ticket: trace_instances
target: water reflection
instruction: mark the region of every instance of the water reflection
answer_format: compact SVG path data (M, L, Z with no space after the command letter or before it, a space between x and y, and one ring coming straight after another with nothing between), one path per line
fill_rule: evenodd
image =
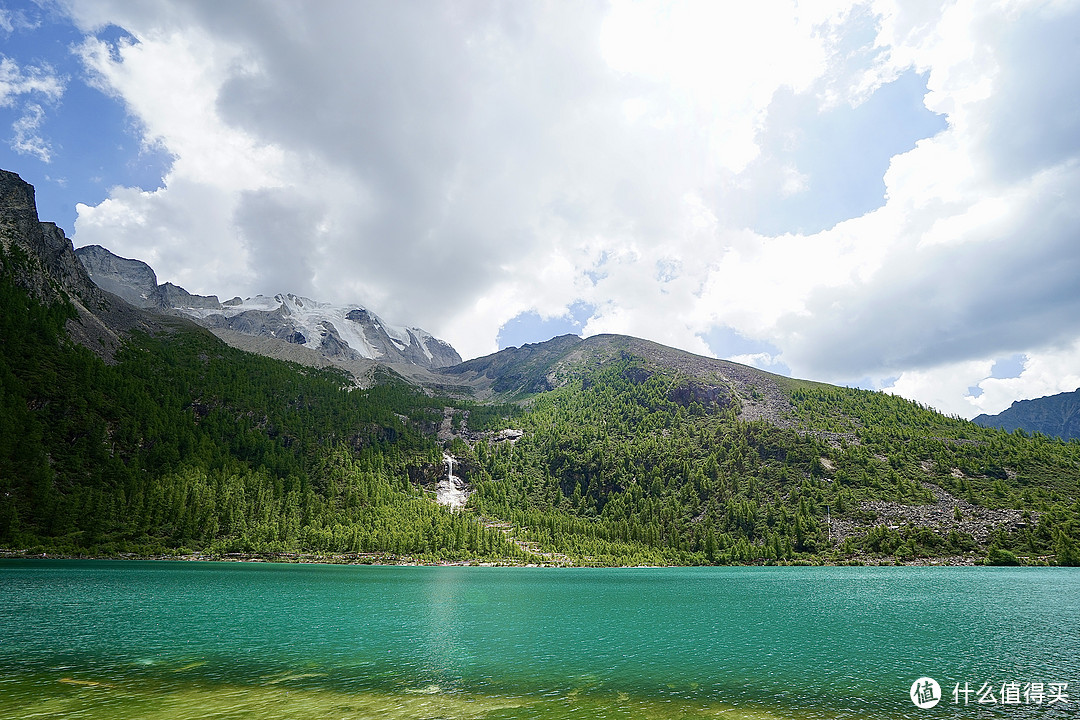
M422 649L421 673L430 678L430 684L422 688L426 692L448 692L458 688L464 672L471 659L470 645L477 639L463 637L470 613L483 612L474 600L467 603L464 594L466 589L462 575L463 569L451 568L439 568L428 574L422 595L424 623L418 627L418 644Z

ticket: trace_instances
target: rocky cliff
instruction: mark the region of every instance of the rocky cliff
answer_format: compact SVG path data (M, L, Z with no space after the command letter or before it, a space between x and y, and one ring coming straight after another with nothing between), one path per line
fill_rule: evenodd
M152 333L162 329L162 324L111 294L103 291L93 282L75 253L71 242L55 223L39 221L34 188L15 173L0 170L0 270L10 273L14 280L40 301L50 305L61 302L71 302L76 316L67 322L69 337L110 361L121 343L120 336L135 327Z
M16 275L17 281L41 301L51 304L65 298L69 298L95 302L101 300L101 294L87 276L73 252L72 246L62 230L52 223L40 221L37 214L34 188L14 173L0 170L0 240L5 256L1 262L21 265Z
M222 306L216 296L205 297L194 295L171 283L158 284L156 274L148 264L140 260L123 258L98 245L91 245L76 249L75 254L94 283L101 288L120 297L136 307L158 310L183 307L216 308Z

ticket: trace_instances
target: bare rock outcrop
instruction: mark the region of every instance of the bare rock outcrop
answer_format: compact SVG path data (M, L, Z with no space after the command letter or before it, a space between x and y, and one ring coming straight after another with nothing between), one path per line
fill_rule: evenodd
M863 535L872 526L882 526L892 529L899 529L905 526L925 527L944 537L951 531L970 535L979 545L985 545L991 533L996 530L1015 532L1039 521L1039 512L1029 512L1025 518L1025 511L1013 509L996 509L975 505L964 499L957 498L938 486L923 483L934 495L936 501L932 504L914 505L883 501L864 501L858 505L862 515L869 514L875 518L869 523L843 518L834 518L831 522L833 536L838 543L853 535Z

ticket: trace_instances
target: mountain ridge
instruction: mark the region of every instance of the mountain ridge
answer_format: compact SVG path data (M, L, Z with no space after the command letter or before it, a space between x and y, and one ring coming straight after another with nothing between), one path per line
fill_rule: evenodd
M244 299L237 297L221 303L216 295L201 297L171 283L158 284L155 271L144 261L119 257L99 244L76 248L75 253L94 282L137 307L184 316L213 331L227 331L306 347L331 361L351 369L366 368L365 361L408 364L434 369L461 363L461 357L452 346L420 328L393 326L360 304L335 305L288 293ZM287 354L282 348L274 348L272 344L245 345L280 355ZM219 333L228 342L236 339L231 333Z
M67 336L108 362L112 362L126 335L135 330L151 333L168 332L185 320L148 313L131 305L114 294L102 289L93 281L76 255L72 242L55 223L38 219L34 187L15 173L0 169L0 247L7 256L6 262L20 266L11 269L16 282L42 303L49 306L70 302L74 313L65 324Z
M1014 401L1009 408L995 415L981 414L971 421L984 427L999 428L1010 432L1020 429L1032 433L1036 432L1065 439L1080 439L1080 387L1076 390L1033 399Z
M520 400L534 394L553 390L587 374L588 369L631 357L643 359L643 367L635 373L639 381L656 372L671 371L684 376L679 385L671 390L673 398L685 405L696 402L703 407L739 406L739 418L747 421L766 420L780 426L791 423L787 414L792 406L786 390L795 384L810 384L730 361L703 356L644 339L626 335L600 334L584 338L569 333L546 341L508 348L440 370L440 375L456 377L475 386L480 379L490 379L491 399L501 401Z

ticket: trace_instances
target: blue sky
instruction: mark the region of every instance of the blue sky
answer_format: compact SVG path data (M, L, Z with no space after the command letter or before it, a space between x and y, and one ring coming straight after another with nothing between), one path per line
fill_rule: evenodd
M106 199L112 186L127 185L153 189L159 187L171 161L167 153L144 147L137 122L127 114L124 104L88 83L87 73L71 50L83 40L82 32L61 17L31 3L2 3L8 21L0 24L0 55L18 65L17 76L25 81L43 75L54 78L62 90L57 96L41 90L9 93L2 108L7 141L0 149L4 167L18 172L36 187L41 218L53 221L72 233L77 215L75 203L97 204ZM22 135L26 147L18 148L19 134L14 125L29 118L35 121ZM102 32L102 36L120 37L118 29Z
M161 280L220 297L289 291L329 301L363 303L394 323L420 325L452 343L466 358L560 334L624 333L794 376L888 390L966 417L1005 409L1012 401L1080 387L1080 214L1075 203L1080 179L1080 2L1057 0L956 1L587 3L210 1L0 0L0 165L36 185L41 217L61 224L76 245L96 244L151 263Z

